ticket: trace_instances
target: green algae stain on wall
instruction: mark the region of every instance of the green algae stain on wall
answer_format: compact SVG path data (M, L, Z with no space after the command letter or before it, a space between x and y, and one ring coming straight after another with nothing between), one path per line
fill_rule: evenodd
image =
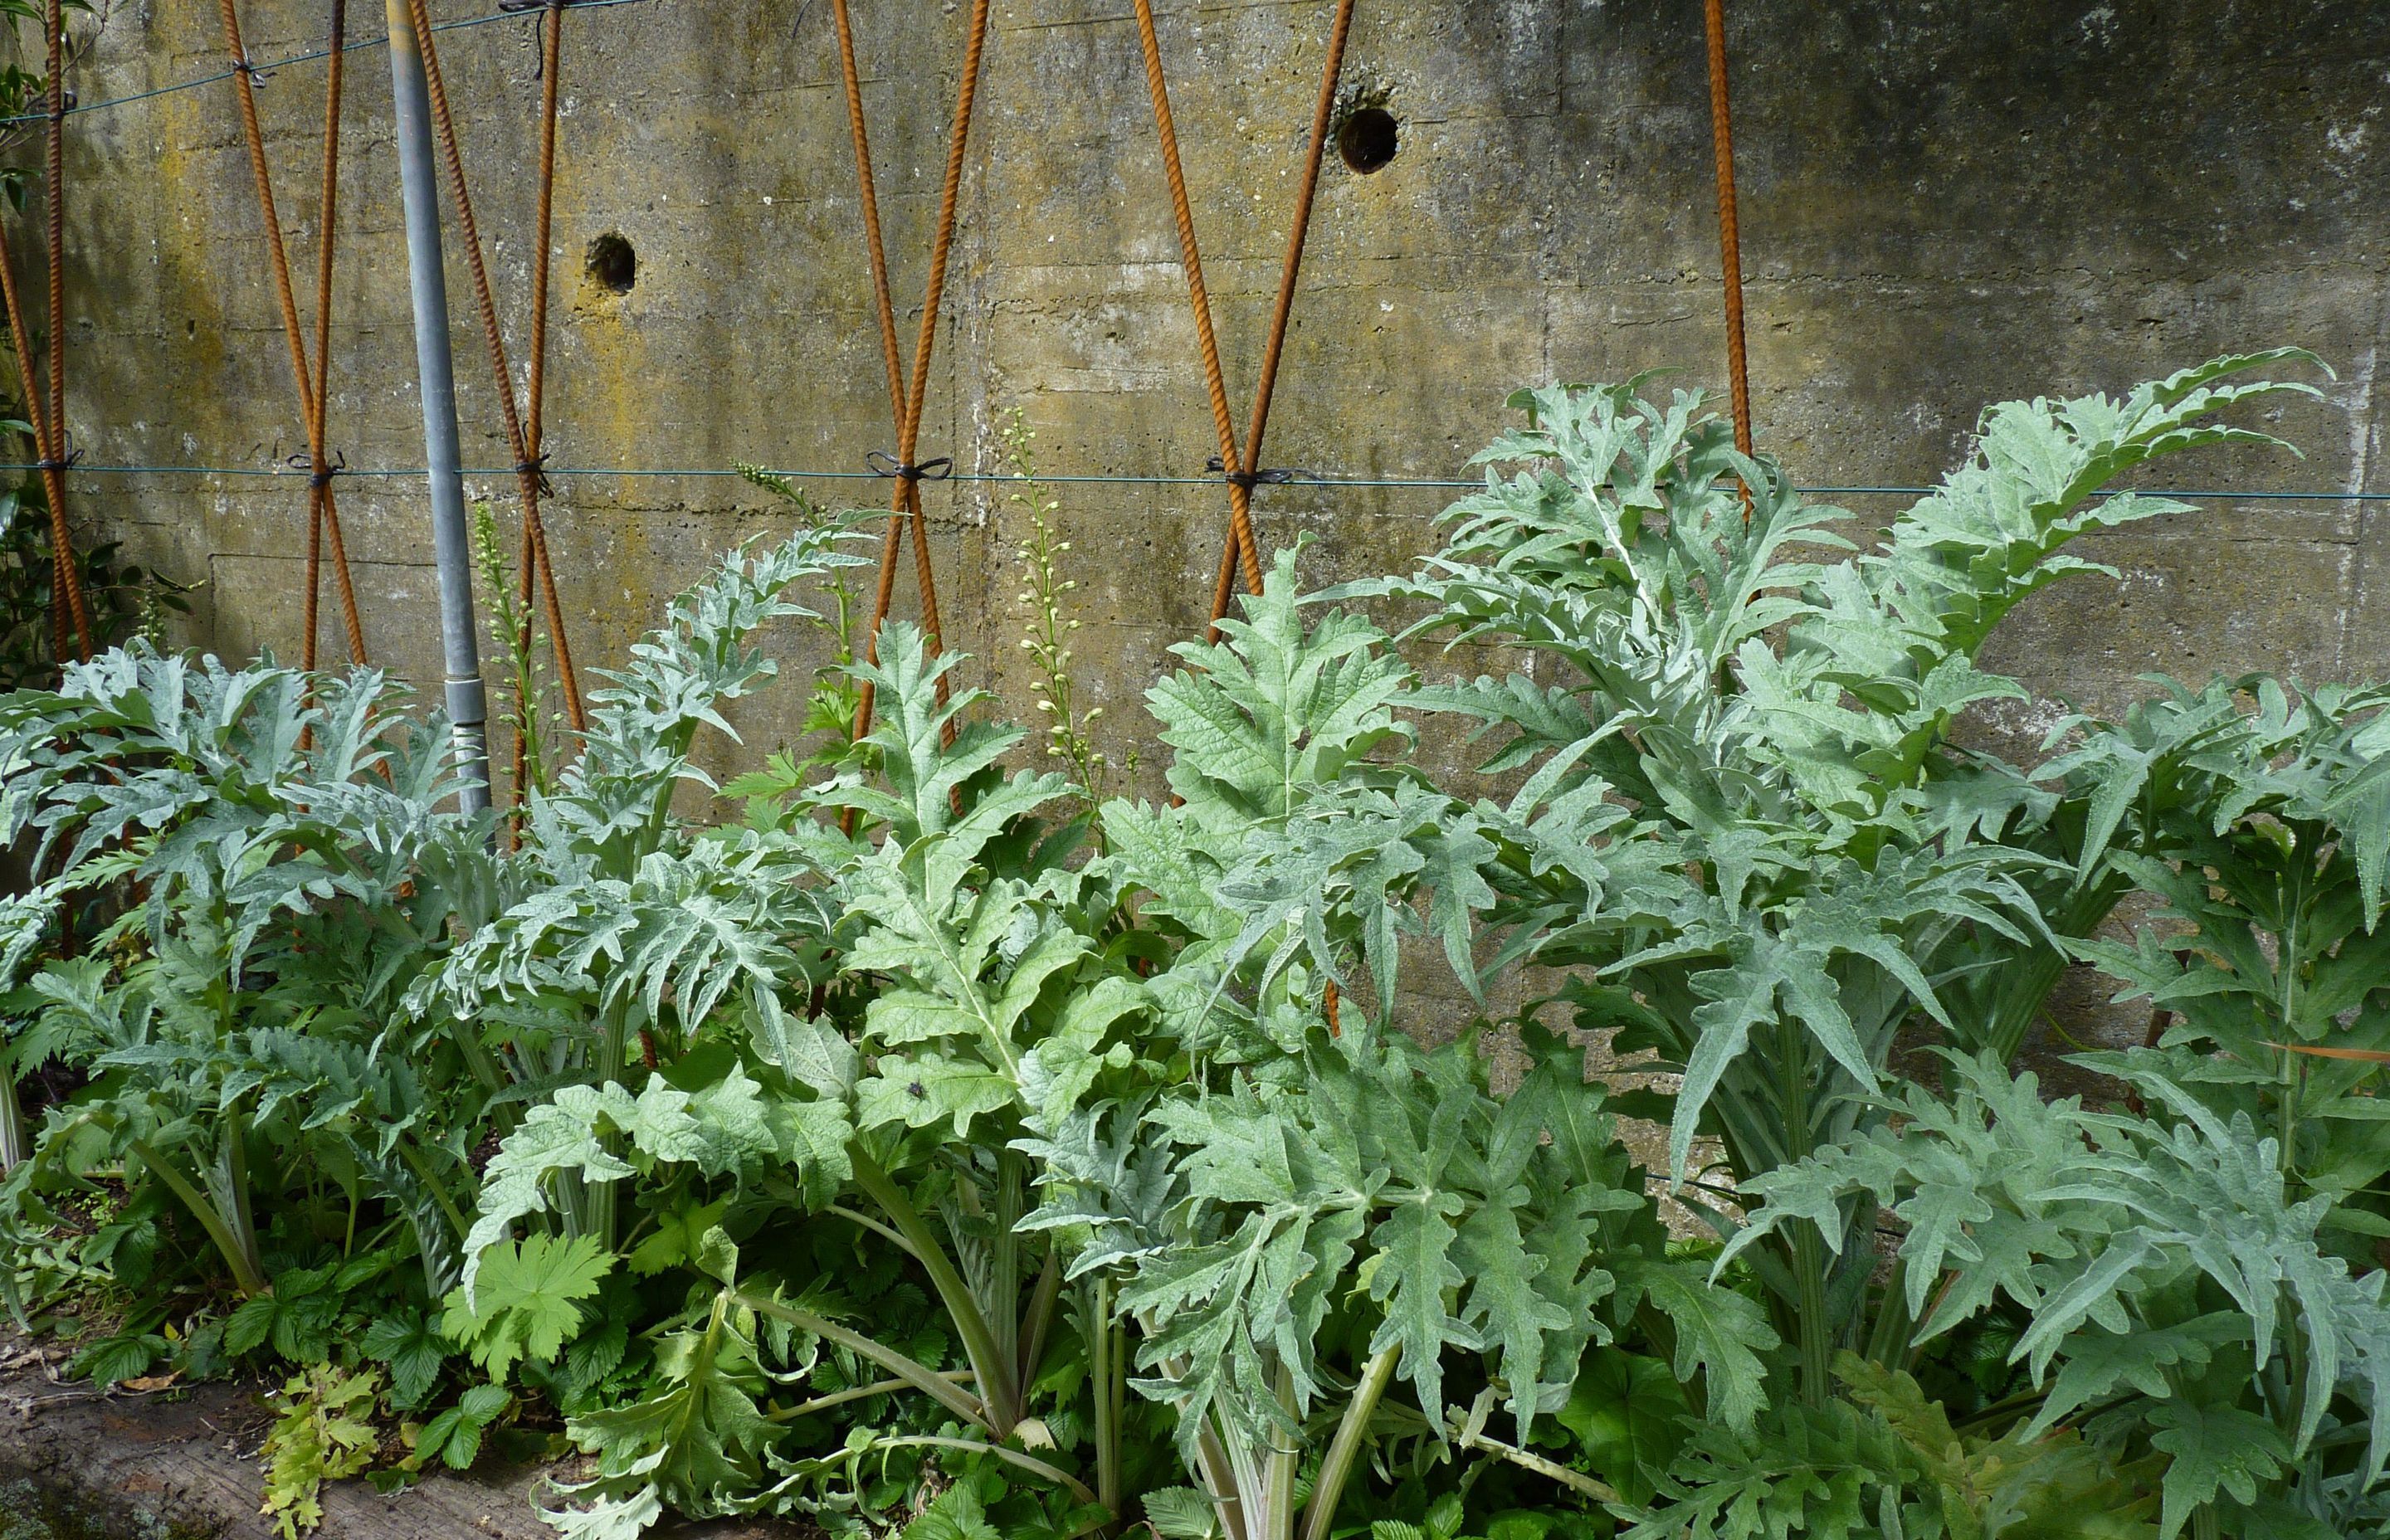
M2203 461L2201 475L2255 489L2377 490L2390 410L2371 362L2390 344L2390 150L2367 130L2390 56L2390 7L2253 6L2201 0L2147 15L2067 0L1849 9L1750 0L1730 36L1757 439L1805 483L1918 483L1948 468L1986 401L2114 387L2238 346L2306 342L2342 370L2330 400L2270 423L2311 457ZM1687 384L1717 379L1722 353L1700 8L1525 0L1377 0L1358 10L1343 103L1393 113L1399 153L1364 177L1332 156L1322 183L1265 458L1327 474L1448 477L1508 421L1499 403L1518 385L1679 368ZM657 1L578 14L567 43L546 444L559 466L726 468L734 459L852 473L892 436L829 14L807 0ZM920 450L974 472L996 468L994 425L1020 406L1053 472L1189 477L1214 450L1134 28L1108 0L1007 0L989 41ZM68 214L76 268L70 416L90 463L273 467L302 441L240 135L223 83L76 117ZM2390 523L2342 504L2230 504L2101 547L2127 584L2080 584L2022 617L2005 667L2104 710L2137 692L2135 674L2263 662L2319 679L2390 674ZM1331 6L1258 0L1160 6L1163 50L1237 415L1257 366ZM358 468L422 463L385 65L368 49L351 58L334 317L332 447ZM207 580L190 640L231 649L295 638L304 479L84 477L78 513L182 580ZM560 477L548 518L577 662L607 667L713 555L757 529L764 500L720 478ZM1225 508L1218 488L1071 485L1064 504L1090 631L1090 696L1132 703L1201 621ZM943 164L960 23L952 11L874 6L856 19L899 332L910 355ZM539 62L529 19L446 32L441 45L518 381L522 371ZM434 679L427 520L419 478L343 482L342 515L376 660ZM1443 494L1291 487L1263 494L1264 540L1314 531L1313 583L1404 566L1429 543ZM999 658L1010 584L975 554L1020 543L1008 507L960 482L931 496L947 630L1018 715L1030 708ZM93 102L219 70L222 41L205 6L115 9L78 70ZM311 313L320 64L289 64L261 99L304 314ZM452 339L469 460L503 465L494 391L451 232ZM319 45L320 8L299 0L248 0L254 46L274 58ZM586 274L591 243L610 233L636 248L636 280L619 288ZM752 742L792 731L803 691L788 691L757 708ZM822 482L828 501L876 501L878 486ZM510 477L483 485L509 524ZM487 7L433 0L443 21Z

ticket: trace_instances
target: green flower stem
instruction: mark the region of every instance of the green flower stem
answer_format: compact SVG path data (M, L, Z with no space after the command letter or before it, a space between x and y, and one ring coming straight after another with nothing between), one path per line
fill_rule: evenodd
M891 1371L898 1380L932 1397L960 1418L1002 1438L991 1425L980 1398L965 1392L956 1380L926 1367L907 1355L807 1310L741 1290L730 1292L733 1302L760 1315L772 1316L846 1348Z
M2306 862L2292 864L2285 905L2288 918L2281 939L2279 956L2281 1033L2284 1044L2297 1042L2301 960L2301 926L2306 912ZM2297 1056L2285 1049L2281 1051L2278 1083L2278 1161L2288 1189L2296 1184L2295 1144L2297 1130Z
M998 1151L994 1221L985 1314L996 1351L1015 1368L1016 1379L1025 1382L1026 1373L1022 1365L1022 1322L1020 1313L1021 1238L1014 1229L1023 1213L1022 1197L1026 1180L1026 1159L1018 1151L1008 1149Z
M204 1172L219 1211L256 1277L263 1279L264 1271L252 1214L246 1157L247 1120L236 1105L225 1108L221 1116L216 1161Z
M1264 1500L1272 1529L1291 1529L1297 1502L1295 1492L1301 1440L1290 1438L1270 1451L1266 1466L1266 1492ZM1274 1390L1280 1409L1291 1422L1295 1419L1293 1374L1291 1367L1282 1360L1279 1365Z
M1531 1452L1482 1433L1455 1429L1454 1441L1463 1448L1487 1453L1534 1473L1546 1477L1595 1501L1615 1504L1624 1501L1617 1490L1606 1483Z
M22 1114L13 1069L0 1074L0 1175L4 1175L25 1159L28 1153Z
M456 1021L456 1029L447 1034L469 1072L484 1090L494 1093L506 1089L509 1077L478 1036L475 1020L466 1019ZM489 1108L489 1115L495 1119L514 1112L510 1103L507 1108ZM516 1118L509 1116L500 1128L501 1136L511 1130Z
M439 1180L415 1142L403 1139L397 1147L401 1159L424 1185L452 1227L452 1238L460 1242L470 1229L470 1223L443 1182Z
M592 1083L600 1085L619 1082L623 1077L628 1048L631 1001L625 998L602 1007L598 1060L593 1067ZM617 1203L616 1182L595 1183L584 1181L578 1184L581 1194L581 1233L594 1238L607 1250L615 1249ZM610 1153L618 1153L620 1140L608 1135L599 1143Z
M2024 1036L2040 1016L2046 1000L2073 960L2062 948L2039 943L2006 962L1991 976L1992 995L1987 1016L1990 1024L1983 1041L2005 1062L2012 1060L2021 1049ZM2061 938L2086 938L2106 919L2132 885L2110 864L2098 879L2074 888L2048 917L2049 929Z
M2298 1040L2302 954L2301 927L2307 915L2310 894L2307 879L2313 866L2312 856L2290 862L2284 907L2288 918L2279 947L2281 1034L2285 1045ZM2281 1063L2278 1092L2279 1165L2286 1201L2295 1200L2302 1184L2296 1171L2295 1149L2298 1127L2299 1057L2285 1049L2278 1053ZM2300 1399L2304 1400L2308 1376L2305 1341L2294 1306L2282 1340L2291 1380ZM2283 1406L2283 1431L2294 1444L2297 1444L2298 1403L2290 1402ZM2296 850L2311 849L2307 839L2298 839Z
M1049 1245L1022 1319L1022 1342L1019 1363L1019 1380L1024 1386L1034 1380L1058 1303L1061 1280L1060 1258Z
M1019 1380L1013 1365L1001 1351L970 1288L938 1242L934 1233L889 1176L856 1141L848 1148L858 1185L882 1208L907 1239L953 1320L974 1369L991 1430L998 1438L1009 1437L1021 1417Z
M793 1406L773 1410L764 1414L767 1421L783 1423L844 1405L912 1387L916 1381L904 1378L891 1378L816 1397ZM933 1371L936 1377L959 1383L969 1381L970 1370Z
M1111 1281L1101 1278L1096 1282L1087 1318L1093 1328L1091 1379L1095 1408L1094 1420L1099 1501L1115 1515L1121 1510L1121 1406L1114 1394L1114 1380L1125 1379L1120 1354L1124 1349L1111 1320ZM1058 1272L1049 1251L1049 1271Z
M1895 1255L1889 1267L1867 1344L1866 1358L1873 1364L1892 1364L1906 1348L1915 1326L1907 1303L1906 1259Z
M918 1435L874 1441L871 1448L932 1447L991 1456L1057 1483L1085 1504L1098 1505L1096 1495L1080 1481L1049 1463L1004 1445L940 1436Z
M1223 1540L1256 1540L1249 1520L1243 1486L1238 1479L1238 1465L1220 1438L1216 1424L1208 1418L1197 1436L1196 1462L1201 1488L1210 1496L1222 1527Z
M1369 1359L1340 1420L1337 1431L1320 1466L1304 1519L1302 1540L1329 1540L1335 1511L1344 1488L1368 1441L1368 1428L1396 1368L1400 1350L1389 1347Z
M127 1145L132 1153L171 1190L195 1216L233 1271L237 1287L246 1298L270 1291L260 1260L243 1249L225 1219L198 1187L146 1140L134 1139Z
M919 1260L919 1255L910 1240L890 1226L866 1213L844 1205L832 1204L824 1212L845 1219L888 1240L906 1254Z
M1831 1391L1830 1322L1828 1315L1826 1277L1828 1265L1823 1237L1816 1224L1795 1226L1792 1258L1797 1295L1795 1330L1800 1354L1802 1394L1812 1405L1822 1404ZM1792 1164L1813 1153L1806 1077L1808 1056L1799 1027L1788 1020L1780 1025L1778 1059L1783 1129Z
M1979 1429L1988 1429L2001 1422L2036 1409L2048 1399L2049 1391L2047 1387L2020 1392L1999 1400L1965 1418L1953 1419L1954 1430L1964 1432ZM2069 1416L2077 1424L2088 1419L2088 1413L2077 1412Z

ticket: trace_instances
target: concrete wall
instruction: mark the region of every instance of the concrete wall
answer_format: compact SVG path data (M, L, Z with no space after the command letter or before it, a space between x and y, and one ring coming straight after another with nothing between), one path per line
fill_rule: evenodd
M2229 348L2298 342L2340 370L2327 400L2280 413L2308 458L2214 456L2167 468L2164 481L2257 489L2376 489L2385 410L2372 386L2390 312L2390 7L2354 0L1942 0L1845 6L1743 0L1729 6L1757 441L1813 484L1930 481L1954 458L1983 404L2014 394L2116 387ZM1400 155L1374 175L1328 169L1266 460L1348 475L1449 475L1501 425L1511 388L1677 366L1690 381L1720 383L1723 353L1700 9L1693 0L1361 0L1346 80L1399 119ZM818 0L645 0L570 16L549 444L559 466L855 468L891 434L828 7ZM1126 0L998 0L921 453L995 469L999 417L1022 408L1052 472L1197 474L1214 447ZM266 467L303 445L229 83L75 115L70 167L71 422L90 463ZM2113 705L2140 671L2281 668L2316 678L2390 673L2390 511L2345 501L2240 501L2094 544L2124 581L2077 583L2036 604L2000 645L2001 661L2047 687ZM1164 0L1161 27L1238 417L1251 389L1330 7L1326 0ZM76 474L74 510L201 589L194 638L222 651L295 650L304 480ZM420 463L386 57L351 56L330 439L354 468ZM1225 506L1216 487L1069 487L1061 494L1086 623L1080 652L1113 723L1205 612ZM575 648L602 665L716 549L771 526L772 509L736 479L572 477L550 513ZM860 43L899 305L919 295L965 6L857 0ZM533 21L509 19L440 40L520 368L538 64ZM436 635L421 483L353 478L340 487L375 655L428 679ZM948 629L1016 694L1015 514L986 486L930 491ZM1428 545L1440 492L1287 488L1263 494L1264 541L1316 535L1315 579L1401 565ZM221 70L214 6L109 0L75 85L88 103ZM279 70L261 95L308 309L321 62ZM505 465L492 382L452 260L469 462ZM261 59L320 46L321 3L248 0L243 19ZM587 243L611 231L636 249L636 287L618 296L583 276ZM793 718L766 705L746 718L765 748ZM817 483L827 498L877 498L879 483ZM435 17L478 15L483 0L433 0ZM379 6L356 5L355 31L380 32Z

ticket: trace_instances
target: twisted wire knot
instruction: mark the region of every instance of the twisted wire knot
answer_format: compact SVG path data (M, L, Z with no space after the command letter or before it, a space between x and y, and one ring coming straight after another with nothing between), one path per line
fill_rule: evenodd
M866 463L873 473L880 478L914 481L948 480L954 472L951 456L942 456L916 464L906 462L893 454L877 450L867 453Z

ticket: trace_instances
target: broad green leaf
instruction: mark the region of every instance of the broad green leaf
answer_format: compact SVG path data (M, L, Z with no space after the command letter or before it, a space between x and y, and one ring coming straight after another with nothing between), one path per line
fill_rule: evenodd
M987 1522L984 1506L970 1483L959 1482L944 1492L903 1531L903 1540L1004 1540L1000 1533Z
M1673 1365L1679 1380L1690 1383L1696 1372L1703 1376L1705 1415L1738 1431L1751 1429L1767 1400L1765 1384L1767 1370L1760 1355L1776 1348L1779 1341L1757 1304L1738 1293L1708 1284L1698 1264L1621 1255L1614 1264L1621 1296L1644 1299L1667 1316L1677 1331Z
M449 1350L432 1320L418 1312L381 1316L369 1324L358 1346L366 1355L389 1366L393 1405L404 1411L420 1405L436 1380Z
M2255 1501L2259 1483L2278 1476L2292 1459L2290 1448L2271 1422L2254 1414L2229 1406L2202 1406L2173 1400L2159 1403L2151 1412L2152 1446L2171 1457L2163 1482L2162 1538L2167 1540L2181 1532L2195 1509L2224 1493L2244 1504Z
M443 1333L469 1350L475 1364L487 1370L493 1382L502 1384L517 1360L553 1363L568 1340L578 1333L585 1317L579 1303L597 1295L600 1282L616 1262L591 1236L565 1239L533 1234L520 1244L503 1240L482 1254L479 1277L471 1288L453 1290L444 1303Z
M1567 1401L1556 1414L1556 1420L1574 1437L1580 1453L1593 1469L1631 1503L1649 1503L1654 1494L1653 1478L1667 1469L1685 1439L1678 1419L1690 1411L1677 1375L1665 1361L1613 1349L1602 1349L1587 1354L1575 1376Z

